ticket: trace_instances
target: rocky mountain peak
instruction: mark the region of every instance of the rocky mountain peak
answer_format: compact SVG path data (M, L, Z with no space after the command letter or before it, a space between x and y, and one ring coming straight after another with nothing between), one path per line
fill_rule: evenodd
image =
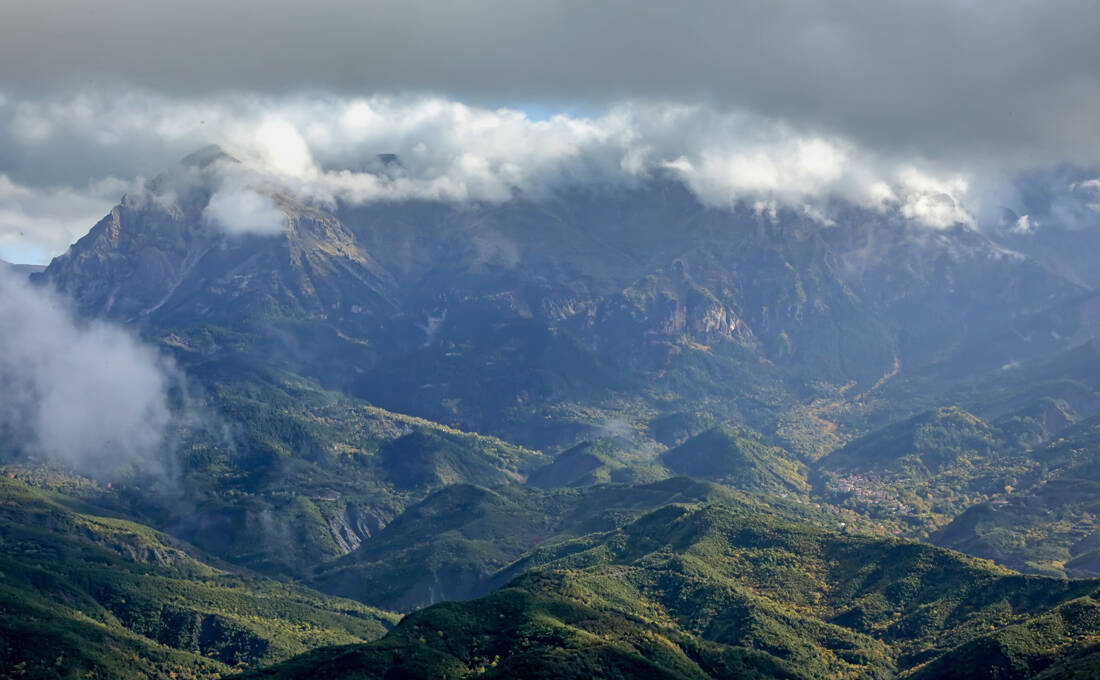
M84 312L128 319L174 310L207 317L212 309L229 316L300 316L324 319L352 290L367 289L354 306L361 309L388 296L393 280L357 243L354 235L334 215L304 204L276 187L241 184L218 167L238 161L213 144L186 157L174 168L148 183L144 190L129 195L38 277L72 297ZM263 229L231 229L210 213L215 199L222 201L221 210L256 222L255 211L262 211Z
M226 152L223 148L216 144L210 144L192 153L181 159L180 164L186 166L192 166L202 168L208 167L218 162L223 162L239 163L239 160Z

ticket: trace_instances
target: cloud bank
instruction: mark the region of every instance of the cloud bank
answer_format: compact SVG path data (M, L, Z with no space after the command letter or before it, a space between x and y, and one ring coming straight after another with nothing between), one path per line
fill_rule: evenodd
M219 142L316 200L506 200L517 192L534 197L568 184L623 185L662 171L679 178L710 206L746 201L765 216L787 207L828 224L826 195L893 213L931 227L981 224L983 213L1000 204L1025 215L1035 191L1018 191L1015 176L1067 163L1100 175L1100 137L1094 133L1100 102L1100 6L1090 0L1010 0L995 7L967 0L886 3L798 0L745 3L699 0L689 7L655 0L570 1L322 0L306 5L259 0L175 2L47 0L4 7L0 39L0 258L44 262L96 220L135 178L154 176L197 147ZM1092 223L1085 193L1062 184L1048 188L1066 199L1030 225L1057 223L1059 214ZM400 162L378 162L387 153L397 154Z
M0 210L18 217L0 225L0 248L32 229L43 251L78 236L110 206L102 197L109 188L132 190L141 176L152 176L203 145L214 141L243 161L230 188L217 195L206 216L231 233L276 233L282 225L276 209L255 187L266 182L291 191L304 200L322 203L418 200L451 201L507 201L519 195L539 200L567 188L603 189L637 185L661 175L682 181L707 205L724 208L740 203L759 206L762 215L787 207L828 225L830 205L836 198L866 208L898 214L927 226L973 225L981 202L972 190L974 173L916 157L883 154L846 138L744 112L670 102L622 102L591 116L558 114L539 119L517 109L478 107L434 96L374 97L225 95L213 98L179 99L153 93L129 92L125 97L85 94L0 105L0 135L7 134L10 179L0 186ZM21 209L20 204L47 206L62 191L69 191L72 208L46 229L42 219ZM42 177L56 182L60 176L75 182L68 189L35 185Z
M0 384L5 385L0 397L0 429L17 435L11 440L25 442L25 453L61 463L98 478L110 477L124 467L139 464L145 471L164 472L163 442L171 418L167 401L171 370L153 348L144 345L122 329L102 322L76 323L65 301L48 291L31 286L25 279L0 267Z
M1100 6L1090 0L1008 0L991 5L970 0L895 2L776 0L755 3L697 0L689 5L657 0L607 0L600 2L504 0L379 0L290 3L265 0L167 2L44 0L6 3L0 37L0 84L19 92L59 91L93 82L117 92L119 83L187 95L250 91L273 95L310 88L346 96L377 91L430 92L492 108L500 104L574 105L597 110L622 100L707 102L822 129L871 148L959 160L981 155L1044 162L1100 160L1094 112L1100 109Z
M794 128L744 113L719 113L707 107L627 102L594 117L558 115L539 121L514 108L486 109L434 97L406 98L377 97L317 100L290 99L255 107L249 114L255 122L233 125L221 142L254 173L289 187L305 199L356 203L408 200L507 202L519 195L538 200L564 188L635 186L659 174L682 180L704 204L726 208L743 201L792 208L827 223L828 201L838 198L865 208L899 211L903 216L937 228L975 223L964 204L970 183L964 176L880 156L845 139Z

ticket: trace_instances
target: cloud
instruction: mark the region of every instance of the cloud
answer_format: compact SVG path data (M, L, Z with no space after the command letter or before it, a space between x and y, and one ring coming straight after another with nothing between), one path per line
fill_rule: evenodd
M873 210L893 210L926 226L941 227L975 222L966 205L969 183L964 173L944 171L933 164L882 156L845 139L764 119L747 113L671 103L624 102L590 118L559 115L536 121L520 110L479 108L436 97L389 97L313 100L287 99L267 107L263 117L265 134L229 135L224 142L255 172L268 175L312 200L352 202L421 200L501 202L518 196L542 199L564 188L634 186L661 173L683 181L704 204L720 207L761 202L791 208L828 225L829 201L838 198Z
M111 476L125 466L139 464L148 471L165 472L163 445L171 418L167 397L172 369L157 352L118 327L99 322L85 324L75 321L65 301L51 292L31 285L24 278L0 269L0 383L5 386L0 398L0 431L5 431L16 441L22 442L27 453L68 465L81 472L102 478Z
M1024 214L1026 215L1019 216L1012 225L1009 230L1012 233L1020 235L1032 234L1039 227L1039 223L1031 219L1030 215Z
M1095 178L1080 182L1070 187L1072 191L1075 191L1087 197L1084 201L1086 208L1096 214L1100 214L1100 178Z
M269 116L259 124L255 134L255 148L263 154L264 166L277 174L297 176L309 176L317 171L309 148L306 142L293 124L276 116Z
M125 84L188 95L249 91L276 94L302 90L323 91L346 97L369 91L431 92L492 108L501 103L598 109L620 100L702 101L812 126L885 152L915 152L944 161L986 154L996 158L1097 161L1100 146L1092 113L1100 107L1100 44L1094 39L1100 8L1089 0L1013 0L990 7L970 0L870 4L860 0L777 0L753 4L698 0L689 6L654 0L609 0L601 2L486 0L475 3L428 0L319 1L302 5L257 0L144 3L131 0L8 2L0 35L0 88L23 92L57 91L92 82L117 93ZM34 135L41 122L31 117L27 132Z
M15 262L40 263L63 251L79 236L83 234L118 201L122 194L141 183L107 178L90 182L79 187L57 186L33 187L14 182L8 175L0 173L0 258Z
M915 168L905 168L900 175L901 191L901 214L908 218L917 220L929 226L943 228L958 224L974 225L974 219L961 203L968 190L968 181L960 176L945 178L931 176Z
M1052 168L1044 168L1022 174L1004 187L1001 195L996 198L997 202L1011 209L1017 217L1026 216L1026 228L1022 222L1008 226L1016 232L1056 229L1080 230L1100 228L1100 180L1096 176L1097 168L1086 169L1065 164Z
M670 102L626 101L589 116L559 114L535 119L518 109L478 107L435 96L372 97L227 95L210 98L173 98L157 93L130 91L122 98L82 93L47 100L0 103L0 142L6 129L11 191L0 186L0 213L26 213L21 204L58 207L34 224L29 217L0 222L0 238L24 222L34 230L38 248L56 253L106 211L108 190L134 189L112 177L152 176L209 141L218 143L244 163L221 171L232 186L215 196L207 216L233 233L273 233L280 227L273 205L249 188L269 184L293 192L299 199L321 203L417 200L501 202L521 196L540 200L570 187L600 188L634 186L659 175L680 179L707 205L759 204L792 209L826 225L831 221L829 202L835 198L879 211L896 211L912 220L934 227L974 223L967 172L924 160L879 153L849 139L739 111ZM35 184L39 177L83 179L82 189ZM18 123L32 111L36 123ZM68 201L56 201L67 190Z
M204 218L231 235L275 235L285 230L286 217L270 197L250 188L222 188L213 195L204 211Z

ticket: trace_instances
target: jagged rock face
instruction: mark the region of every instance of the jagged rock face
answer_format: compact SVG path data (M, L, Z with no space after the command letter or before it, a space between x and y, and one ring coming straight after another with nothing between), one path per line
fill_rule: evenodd
M274 333L287 366L389 408L511 436L497 427L503 419L535 418L541 407L565 401L592 403L649 385L704 400L752 395L760 384L858 383L864 390L885 377L924 370L990 344L987 337L1080 294L1081 287L970 229L929 230L895 217L850 208L831 226L791 213L772 218L744 209L707 209L679 184L658 180L633 190L578 191L543 200L517 199L499 204L384 203L319 210L268 187L262 189L284 217L284 228L268 235L228 235L206 220L204 211L218 187L215 169L227 160L214 149L191 158L177 177L158 178L143 195L128 198L40 277L73 296L83 311L145 321L162 337L204 327L228 328L260 357L270 355ZM1059 349L1066 341L1006 345L996 359L1005 364L1016 353Z
M38 279L50 283L75 300L81 311L127 320L152 317L164 326L212 322L236 324L243 320L291 318L322 320L335 316L352 320L393 310L394 280L359 247L350 231L335 217L272 191L270 196L286 224L271 235L227 234L205 217L203 210L216 188L216 179L201 172L198 179L177 192L179 181L162 175L140 194L128 196L64 255L57 258Z
M329 518L329 526L333 539L344 553L350 553L360 546L362 542L377 534L383 525L385 521L369 510L350 503L342 511Z
M75 300L80 308L89 312L100 312L124 318L130 318L153 309L172 291L197 256L209 248L213 237L180 210L137 204L131 201L117 206L67 253L59 258L41 277Z
M702 337L717 335L751 342L752 333L732 307L732 300L723 301L707 288L697 284L685 270L683 261L673 262L670 272L662 272L648 276L627 288L604 305L601 316L593 320L593 326L614 326L633 323L640 335L651 333L672 337L687 335Z
M169 296L150 311L186 319L215 319L228 323L245 319L343 320L354 326L365 316L391 313L393 306L394 284L391 277L355 244L353 237L337 219L323 212L306 207L284 196L276 196L276 203L286 219L285 231L277 235L215 236L192 256L194 263L179 280Z

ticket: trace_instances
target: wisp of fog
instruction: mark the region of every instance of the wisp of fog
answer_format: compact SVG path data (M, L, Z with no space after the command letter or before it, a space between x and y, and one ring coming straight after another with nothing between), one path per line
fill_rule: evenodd
M0 427L18 433L28 455L54 461L99 478L110 477L126 466L137 464L162 468L162 449L171 416L167 398L172 365L153 348L119 327L100 321L80 322L64 298L0 266L0 417Z

